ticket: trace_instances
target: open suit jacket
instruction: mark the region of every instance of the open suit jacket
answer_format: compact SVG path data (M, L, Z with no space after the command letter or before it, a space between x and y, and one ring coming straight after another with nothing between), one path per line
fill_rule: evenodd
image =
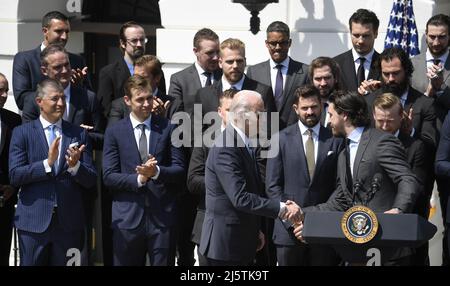
M143 186L138 189L136 166L141 165L141 159L134 135L132 124L129 116L113 124L106 129L103 154L103 173L105 185L113 191L112 220L112 228L127 229L133 229L137 227L143 218L146 198L150 204L149 209L156 224L162 227L170 227L175 223L176 215L176 196L179 189L178 184L185 181L185 165L183 153L179 148L173 146L171 142L171 134L174 127L168 120L162 117L152 115L149 145L149 153L155 157L160 168L159 177L155 180L151 179Z
M199 252L208 258L217 260L235 262L249 262L255 257L258 240L258 232L260 228L260 216L276 218L280 209L279 200L263 198L264 190L258 171L256 160L251 157L249 149L235 146L245 146L241 138L232 126L228 125L226 129L216 140L214 146L210 149L205 169L206 205L206 212L202 230ZM233 144L226 145L227 139Z
M297 88L304 85L308 82L308 66L305 64L294 60L290 58L285 83L283 90L281 109L279 110L280 118L280 131L287 126L297 122L297 116L293 108L294 100L294 93ZM246 75L259 82L271 87L272 86L270 68L270 60L248 67Z
M17 53L14 58L13 65L13 90L16 103L20 110L23 110L25 105L30 104L34 101L37 84L41 82L44 78L40 68L41 66L40 56L41 52L41 44L37 48L30 50ZM81 56L72 53L68 53L69 57L69 61L72 69L83 68L86 66ZM90 82L86 79L83 84L86 87L90 87Z
M57 204L59 224L67 231L83 231L85 222L83 209L82 193L91 189L96 184L96 172L92 162L92 148L86 132L83 128L74 125L62 120L62 139L60 143L60 152L58 169L49 174L46 173L43 162L48 156L49 147L40 119L36 120L26 123L14 129L10 147L9 169L10 182L14 187L21 188L15 217L15 224L18 229L36 233L43 233L48 227L51 221L53 208ZM80 166L75 176L67 172L68 166L64 155L70 144L78 141L80 147L83 143L86 147L80 158Z
M346 159L346 150L344 149L340 154L338 160L337 188L326 203L310 207L305 208L304 211L319 210L345 211L352 206L353 190L354 183L359 182L362 184L362 188L356 196L355 203L360 204L366 200L371 188L373 177L377 174L381 174L381 186L379 190L368 203L367 206L376 212L384 212L392 208L398 208L405 212L411 212L419 192L419 183L411 170L406 158L404 149L399 140L394 136L385 132L372 128L366 127L362 135L357 149L353 167L353 176L346 174L351 170L347 168Z
M443 67L443 76L444 82L446 86L443 93L440 96L436 97L435 103L436 105L437 126L439 130L443 123L448 110L450 110L450 57L448 57L445 63L442 63ZM426 63L426 51L416 56L411 59L414 67L414 71L412 76L411 83L412 87L419 91L423 93L427 90L427 87L429 83L429 79L426 75L427 70Z
M341 77L342 89L350 91L357 91L358 85L354 61L356 60L353 57L352 50L348 51L336 56L334 59L340 67L341 71ZM371 64L369 72L367 79L371 79L378 80L381 78L381 72L378 67L379 53L375 51L373 55Z
M280 132L279 142L280 146L276 156L267 160L266 177L266 190L268 198L276 198L281 201L292 200L296 202L299 206L304 207L326 202L335 189L336 183L337 160L339 154L343 147L342 139L333 137L332 132L328 129L322 126L320 127L317 158L313 178L310 177L301 135L298 124L293 124ZM295 245L295 243L280 220L275 220L274 235L274 243L280 245Z

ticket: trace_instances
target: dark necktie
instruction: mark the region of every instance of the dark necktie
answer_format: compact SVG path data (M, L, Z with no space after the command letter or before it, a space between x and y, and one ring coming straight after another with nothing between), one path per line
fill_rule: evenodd
M203 73L206 77L207 78L205 83L205 87L208 86L210 86L212 84L211 77L211 73L209 72L204 71L206 72Z
M345 141L346 162L346 166L347 184L348 190L351 192L353 192L353 182L352 177L350 163L351 165L350 154L350 150L349 146L350 142L350 139L346 138Z
M145 125L143 124L139 124L138 126L141 130L141 135L139 141L139 151L142 164L143 162L144 164L147 160L148 156L148 147L147 138L145 132Z
M439 58L434 58L433 61L434 66L435 65L439 65L441 61Z
M360 60L360 64L358 68L357 75L357 86L358 88L365 79L365 73L364 64L366 59L364 57L360 57L359 60Z
M305 153L306 151L306 156L309 174L310 176L310 180L314 179L313 178L315 166L314 147L314 143L312 135L313 135L313 131L312 129L308 129L306 132L308 136L308 138L305 145L306 148Z
M276 67L278 71L277 72L275 87L274 96L276 105L278 112L280 109L281 104L283 89L283 82L282 69L283 65L280 64L276 66Z

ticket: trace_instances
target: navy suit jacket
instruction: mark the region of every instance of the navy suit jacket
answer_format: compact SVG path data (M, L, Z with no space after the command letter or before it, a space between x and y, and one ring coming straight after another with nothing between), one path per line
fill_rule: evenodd
M42 73L40 68L41 66L40 56L41 50L41 44L37 48L30 50L17 53L14 58L13 63L13 73L12 77L13 85L13 91L16 103L19 109L23 110L25 105L33 103L37 84L41 82L45 77ZM75 54L69 53L69 61L72 69L83 68L86 66L81 56ZM90 87L90 82L86 79L84 83L85 87Z
M271 198L275 198L281 201L292 200L296 202L299 206L304 207L326 202L335 189L336 185L337 160L339 154L343 147L343 139L334 137L329 129L322 126L320 127L317 157L313 179L310 179L306 158L299 126L298 123L290 126L280 132L279 143L279 150L276 156L267 160L266 177L266 188L267 196ZM275 220L274 231L274 243L280 245L293 245L296 243L291 238L281 220Z
M82 193L93 187L96 182L96 172L92 162L92 151L89 137L84 129L62 120L62 139L60 143L61 152L59 157L59 168L50 174L46 173L43 162L48 156L49 148L42 125L38 119L14 128L10 147L9 168L10 181L13 186L21 188L15 217L15 224L18 229L38 233L45 232L51 222L54 205L58 206L58 218L60 223L66 231L83 231L85 222ZM65 155L69 145L77 141L80 147L83 143L86 147L80 159L80 166L75 176L67 172L68 166L66 162Z
M448 193L450 189L450 111L445 118L441 131L441 136L439 144L436 155L435 171L437 175L441 181L443 185L443 190L446 190ZM447 212L445 216L446 220L446 224L450 222L450 205L450 197L448 200Z
M129 116L113 124L106 129L103 154L103 173L105 185L113 191L112 224L113 228L128 229L133 229L137 227L143 218L146 199L150 204L149 210L158 226L167 227L174 225L176 218L176 202L177 192L182 189L178 186L186 181L184 155L181 149L172 145L171 140L171 134L174 128L167 119L152 114L149 146L149 152L157 159L160 170L159 177L155 180L151 179L143 186L139 188L137 181L138 176L135 170L136 166L141 165L141 161L133 130L131 121Z
M226 129L216 140L214 146L210 149L205 169L206 205L206 212L201 234L200 253L209 258L217 260L235 262L249 262L255 257L258 240L258 232L260 228L260 216L276 218L280 209L280 204L278 200L265 198L263 186L259 175L256 161L252 158L247 148L238 146L245 146L241 138L232 126L228 125ZM234 145L227 147L227 138Z

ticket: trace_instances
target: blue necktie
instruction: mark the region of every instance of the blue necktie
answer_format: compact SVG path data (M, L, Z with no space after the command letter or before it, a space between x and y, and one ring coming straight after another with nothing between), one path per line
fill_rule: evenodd
M274 95L275 103L278 111L280 110L282 98L283 88L283 78L281 70L282 70L283 65L279 64L276 67L278 70L276 78L276 82L275 86Z
M46 128L48 128L48 143L50 147L51 145L56 138L55 129L55 125L50 125Z

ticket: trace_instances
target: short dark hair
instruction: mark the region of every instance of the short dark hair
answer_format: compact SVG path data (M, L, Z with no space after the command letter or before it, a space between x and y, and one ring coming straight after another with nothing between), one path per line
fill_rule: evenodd
M450 17L444 14L439 14L432 16L427 22L426 24L426 28L425 32L428 33L428 27L429 25L436 26L446 26L448 34L450 34Z
M268 26L266 32L267 34L271 32L278 32L283 34L290 38L290 30L288 25L283 22L279 21L274 21Z
M294 103L296 104L298 103L300 98L305 98L316 97L319 102L321 102L320 92L319 91L315 86L311 85L305 85L297 88L294 93Z
M412 63L407 53L402 49L398 47L390 47L392 48L387 48L380 54L379 61L378 66L379 64L379 69L382 73L381 66L381 62L384 61L388 62L393 60L394 58L398 58L400 61L405 72L407 78L411 78L414 68Z
M145 78L139 75L134 75L130 76L127 80L124 85L124 94L127 96L131 99L133 95L132 93L132 89L136 89L140 91L144 91L148 90L152 94L152 90L150 82Z
M203 40L208 40L215 41L219 42L219 38L217 34L212 30L208 28L203 28L199 30L198 30L194 36L193 41L193 46L198 49L200 48L200 42Z
M51 21L55 19L56 20L67 22L69 21L69 18L64 14L58 11L52 11L45 14L42 19L42 25L43 29L44 27L46 28L50 27Z
M367 104L365 98L361 96L356 92L350 91L352 92L337 90L332 92L329 98L329 102L334 104L334 107L337 113L340 114L345 113L348 117L351 124L355 127L369 126L370 121Z
M228 89L224 91L224 92L220 94L219 99L219 106L222 106L223 100L226 99L233 99L235 94L239 91L238 90L233 88L232 89Z
M41 67L42 66L48 66L48 62L47 60L48 56L54 54L58 52L61 52L67 55L68 57L68 54L65 48L59 43L55 43L48 45L40 54Z
M374 31L378 31L379 25L379 20L374 12L371 11L366 9L359 9L354 13L353 13L349 20L349 28L351 32L352 27L352 23L356 23L365 25L368 24L372 24Z
M64 88L61 83L58 80L47 78L45 79L39 83L38 82L36 96L42 99L46 94L46 89L47 87L51 87L58 91L59 92L64 93Z
M339 66L335 60L329 57L327 57L321 56L323 57L318 57L314 59L311 63L309 67L308 75L311 83L313 82L314 70L318 68L321 68L325 66L329 66L334 77L336 81L336 85L335 85L334 89L341 89L340 77L341 71Z
M127 40L124 33L125 33L125 30L131 27L140 28L144 29L143 27L136 22L134 21L129 21L125 23L121 26L119 33L119 39L120 43L126 43ZM122 50L121 46L120 49Z

